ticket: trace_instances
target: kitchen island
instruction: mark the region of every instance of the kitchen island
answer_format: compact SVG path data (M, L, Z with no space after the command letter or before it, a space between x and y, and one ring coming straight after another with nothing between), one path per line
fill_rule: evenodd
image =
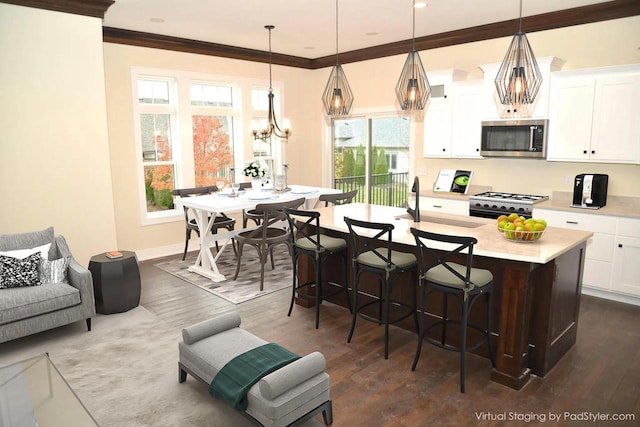
M474 267L489 269L494 274L493 331L497 367L491 372L491 380L519 390L527 383L531 375L544 376L575 343L576 339L585 248L591 232L549 227L542 238L536 242L515 243L504 238L497 230L495 220L472 217L421 212L421 222L415 224L401 208L356 203L317 209L321 213L320 226L326 234L348 239L348 229L344 221L344 216L367 221L393 223L395 227L393 234L395 249L408 252L415 251L415 240L409 229L414 227L436 233L471 236L479 240L474 249ZM427 325L439 316L441 302L434 298L428 302L424 315ZM394 298L408 302L415 296L400 281L394 290ZM302 258L298 273L301 280L313 280L312 266ZM337 265L328 264L322 274L329 280L340 280L342 273ZM377 284L364 279L360 288L365 297L377 294ZM398 325L409 330L416 330L410 319ZM344 297L329 300L344 307ZM480 316L476 318L472 316L471 321L480 324L484 324ZM479 314L485 310L476 306L473 311ZM455 343L456 332L447 335ZM483 347L475 351L485 356ZM304 305L304 299L299 299L298 304ZM484 304L484 300L479 300L476 304Z

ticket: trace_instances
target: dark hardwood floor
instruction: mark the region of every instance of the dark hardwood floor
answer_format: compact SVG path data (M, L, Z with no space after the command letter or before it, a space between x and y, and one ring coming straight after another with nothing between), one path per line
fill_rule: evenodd
M201 321L220 311L236 308L241 313L243 327L266 340L276 342L299 354L320 350L327 359L327 371L331 377L331 393L334 411L334 426L515 426L519 425L594 426L640 426L640 307L587 296L582 296L577 343L545 378L534 377L522 390L517 391L490 381L490 361L470 353L467 360L466 394L459 393L459 355L424 344L419 365L414 373L410 369L418 339L414 333L391 327L389 360L383 358L383 328L366 321L358 321L352 343L346 343L351 317L346 309L327 302L321 308L320 329L314 329L314 310L295 306L291 317L287 317L291 290L280 291L236 306L154 267L154 260L140 263L142 282L141 305L168 323L179 328ZM631 414L635 419L624 421L604 420L619 414Z

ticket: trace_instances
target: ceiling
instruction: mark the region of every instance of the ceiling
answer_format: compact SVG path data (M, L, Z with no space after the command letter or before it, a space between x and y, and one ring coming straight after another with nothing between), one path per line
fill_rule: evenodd
M240 0L232 1L198 0L117 0L105 12L103 26L263 51L268 51L268 33L264 26L268 24L276 26L272 33L272 51L276 53L311 59L336 55L336 0ZM339 5L339 52L348 52L412 39L413 0L343 0ZM415 9L416 29L415 38L515 19L519 16L520 1L514 0L426 0L427 7ZM607 2L606 0L524 0L522 6L523 17ZM517 32L517 25L513 25L513 33Z

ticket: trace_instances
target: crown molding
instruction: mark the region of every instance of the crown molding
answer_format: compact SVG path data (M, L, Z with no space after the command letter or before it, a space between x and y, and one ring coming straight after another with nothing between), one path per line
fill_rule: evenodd
M108 27L103 27L103 38L104 42L223 57L265 63L269 62L269 52L168 36ZM522 18L522 28L528 33L628 17L640 15L640 0L614 0L607 2ZM420 51L514 35L519 25L519 19L505 21L422 37L415 39L415 48ZM106 11L115 0L0 0L0 2L103 18ZM339 57L341 64L351 63L408 53L412 48L412 39L341 53ZM334 66L336 55L325 56L313 59L281 54L272 53L273 64L309 69L317 69Z
M55 11L81 15L95 17L103 19L107 10L116 0L29 0L2 0L1 3L5 3L28 7L36 8Z

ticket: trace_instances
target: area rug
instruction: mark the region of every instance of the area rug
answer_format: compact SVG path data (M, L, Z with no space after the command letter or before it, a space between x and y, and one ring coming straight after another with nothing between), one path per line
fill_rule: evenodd
M206 385L189 376L185 383L178 383L178 342L181 338L181 331L164 322L152 313L140 306L127 312L110 315L98 315L93 318L92 332L87 332L83 321L9 342L0 344L0 367L47 352L57 368L101 427L230 427L247 427L253 425L239 413L210 396ZM315 420L311 420L303 425L307 427L321 425Z
M184 262L180 258L155 264L158 268L216 295L234 304L238 304L291 286L292 276L292 263L291 258L285 245L279 245L274 248L274 262L275 268L271 269L270 260L265 265L264 284L262 292L259 288L260 278L260 264L257 252L254 247L244 247L240 272L237 279L233 280L236 268L237 259L231 246L226 247L217 261L218 270L225 276L226 280L219 282L215 282L201 275L188 271L189 267L194 265L197 254L188 255Z

